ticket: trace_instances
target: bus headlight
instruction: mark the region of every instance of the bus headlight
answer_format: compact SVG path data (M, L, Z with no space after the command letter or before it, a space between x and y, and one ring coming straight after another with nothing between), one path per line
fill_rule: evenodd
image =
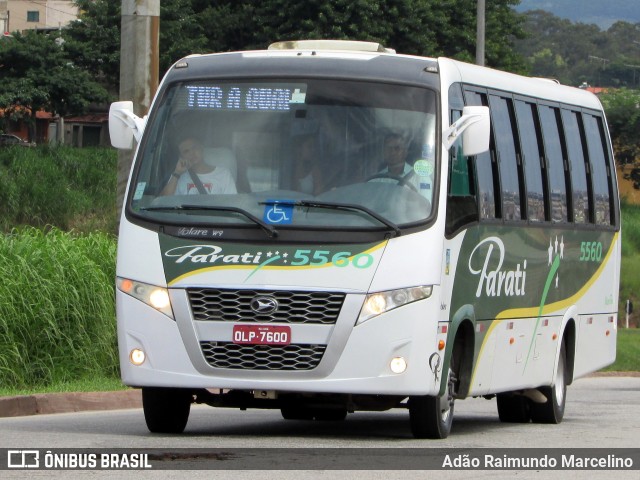
M356 325L360 324L376 316L407 304L430 297L432 292L432 286L419 286L375 293L367 295L365 299L364 304L357 321Z
M116 280L116 285L118 289L150 306L166 315L172 319L174 318L168 291L166 288L156 286L128 279L118 277Z

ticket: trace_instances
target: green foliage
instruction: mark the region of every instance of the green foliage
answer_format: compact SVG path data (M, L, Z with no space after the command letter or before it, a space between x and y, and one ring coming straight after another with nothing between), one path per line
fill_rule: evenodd
M615 0L615 2L604 2L601 0L582 0L578 3L573 1L561 0L520 0L520 5L515 8L519 11L536 10L545 10L552 13L556 16L569 19L575 22L590 23L595 23L600 27L605 29L612 25L617 19L624 18L634 22L640 21L640 5L637 0ZM612 9L612 3L616 5Z
M120 11L121 1L89 0L74 0L80 12L77 20L71 23L62 33L65 41L64 49L77 66L89 73L104 86L108 88L112 95L117 95L118 91L120 64Z
M600 87L622 87L637 88L640 84L640 25L626 22L617 22L604 32L596 24L575 23L541 10L525 12L523 29L526 33L526 38L515 41L515 51L526 58L532 75L556 78L564 84L578 86L584 83Z
M176 61L188 54L199 53L261 49L276 41L302 39L347 39L379 42L402 53L429 56L448 56L469 61L475 59L476 29L476 0L348 0L274 0L258 2L250 0L220 0L213 2L198 0L162 0L160 7L160 76ZM120 43L120 3L107 0L75 0L81 11L79 20L71 24L64 32L65 49L76 64L85 69L114 92L118 92ZM486 7L487 30L486 55L488 64L497 68L521 72L525 69L523 60L514 52L513 42L524 35L521 17L511 9L519 0L492 0Z
M636 320L640 315L640 277L637 273L640 269L640 207L623 201L621 204L622 224L622 260L620 279L620 291L619 314L621 321L625 319L625 311L624 307L627 299L631 299L638 309L632 316L632 321L638 326L640 326L640 321Z
M42 393L84 392L113 391L128 389L122 383L118 376L114 376L112 372L101 375L96 372L92 372L89 376L78 379L62 380L51 383L34 386L16 387L10 387L0 384L0 396L9 396L30 395Z
M89 232L97 229L115 233L117 220L115 202L116 180L116 153L113 149L97 148L74 149L69 147L54 147L41 146L36 148L12 147L0 149L0 177L3 187L0 191L0 231L9 231L16 225L30 225L38 227L51 226L83 232Z
M85 378L115 378L117 370L114 299L115 257L115 186L116 156L113 149L38 148L9 147L0 149L0 231L5 232L0 235L0 275L4 276L0 289L0 375L0 386L4 391L45 387L52 384L63 385ZM60 229L73 230L66 233Z
M55 229L47 232L29 227L15 230L11 234L0 236L0 271L3 281L0 285L0 357L0 383L5 388L23 388L93 376L115 376L117 372L117 355L114 313L115 237L104 233L95 233L78 236Z
M0 108L7 110L8 115L15 119L22 118L33 123L36 111L42 110L63 115L85 113L91 102L106 100L106 91L95 82L86 71L75 67L52 36L40 34L32 30L24 34L16 33L11 40L0 42Z
M79 19L73 22L63 32L66 49L75 63L90 73L109 89L112 94L117 96L119 89L120 73L121 1L109 0L74 0L80 11ZM201 53L205 50L206 40L204 30L216 34L199 20L191 5L193 0L162 0L160 4L161 12L161 23L159 35L159 51L160 75L164 72L177 60L191 53Z
M600 97L606 113L610 132L616 144L617 161L626 160L622 163L630 162L640 154L640 144L638 136L638 132L640 132L640 90L631 90L623 88L604 93Z
M290 0L274 0L267 2L227 0L204 6L209 2L194 2L195 9L204 8L199 16L215 35L209 35L209 48L213 51L224 51L265 48L274 41L302 39L343 39L375 41L395 49L401 53L430 56L447 56L469 61L475 60L476 30L476 0L454 0L446 2L434 0L312 0L305 2ZM510 7L518 0L496 0L487 3L486 11L487 27L487 63L495 67L512 70L521 70L524 64L513 52L513 40L522 36L521 20Z

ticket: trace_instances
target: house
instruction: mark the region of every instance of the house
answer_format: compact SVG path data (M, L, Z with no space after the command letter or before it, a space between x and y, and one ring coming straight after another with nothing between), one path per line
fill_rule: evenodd
M108 113L92 113L83 116L67 117L64 118L64 144L76 147L106 146L110 146L110 141L108 129Z
M74 4L73 0L40 0L36 1L28 0L0 0L0 33L11 32L30 30L49 30L58 29L67 25L78 17L78 7Z
M108 127L108 114L95 112L85 115L64 117L62 120L48 112L38 110L36 114L35 129L35 137L31 139L38 144L51 143L60 141L64 144L79 147L102 146L110 146ZM29 131L27 123L23 121L16 121L3 118L5 112L0 108L0 131L16 135L26 140L29 139ZM58 134L58 128L62 128L62 135Z
M51 139L55 139L55 132L51 136L51 124L55 125L56 118L51 113L43 111L36 112L34 138L30 139L37 143L46 143ZM5 111L0 108L0 131L18 136L25 140L29 140L29 128L27 123L23 120L12 120L8 117L5 117Z

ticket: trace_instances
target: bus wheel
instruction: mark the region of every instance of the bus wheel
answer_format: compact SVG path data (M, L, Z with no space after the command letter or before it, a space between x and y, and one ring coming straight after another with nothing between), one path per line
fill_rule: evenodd
M455 378L451 369L449 371L446 391L443 396L413 396L409 397L409 410L411 430L415 438L442 439L447 438L451 430L453 419L455 395Z
M508 423L527 423L531 420L530 403L529 399L523 396L509 393L497 394L497 407L500 421Z
M142 387L142 400L145 419L149 431L155 433L182 433L186 426L190 411L191 402L193 397L190 390L174 388L146 387Z
M558 424L562 421L564 414L566 399L567 376L566 361L566 349L563 341L559 356L554 383L551 387L540 387L539 390L547 397L547 401L541 404L531 403L531 413L532 421L536 423Z

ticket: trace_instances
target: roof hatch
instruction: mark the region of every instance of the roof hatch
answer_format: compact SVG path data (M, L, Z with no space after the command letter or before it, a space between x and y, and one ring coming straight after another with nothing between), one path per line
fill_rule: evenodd
M321 50L354 51L367 52L388 53L395 54L395 49L386 48L381 44L374 42L343 40L298 40L296 41L284 41L271 44L268 48L270 50Z

